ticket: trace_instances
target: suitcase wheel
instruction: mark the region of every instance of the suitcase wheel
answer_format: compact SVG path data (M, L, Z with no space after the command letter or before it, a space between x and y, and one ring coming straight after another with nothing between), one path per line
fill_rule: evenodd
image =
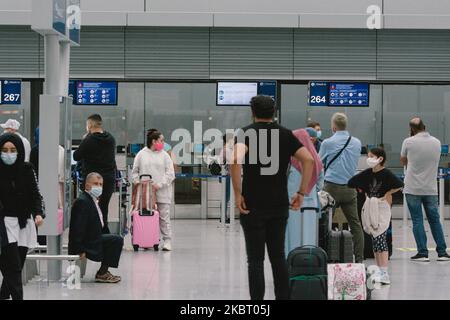
M153 247L155 251L159 251L159 245L157 244L156 243Z
M139 246L137 245L133 245L134 250L136 253L139 249Z

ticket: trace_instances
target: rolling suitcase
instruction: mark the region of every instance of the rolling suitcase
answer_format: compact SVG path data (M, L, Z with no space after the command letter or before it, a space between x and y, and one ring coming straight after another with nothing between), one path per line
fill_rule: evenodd
M353 238L351 233L347 230L332 230L332 208L329 208L327 213L328 225L328 232L326 238L326 251L328 255L328 261L336 263L353 263Z
M303 246L294 249L289 254L287 259L290 282L290 289L289 298L292 300L327 300L327 253L322 249L315 246Z
M151 175L141 175L139 178L139 184L133 191L132 201L131 226L132 244L135 252L140 248L149 248L153 247L155 251L159 250L159 240L160 236L159 221L159 213L156 209L155 198L155 193L150 183ZM150 179L143 182L142 177L147 177ZM139 201L139 205L135 204Z

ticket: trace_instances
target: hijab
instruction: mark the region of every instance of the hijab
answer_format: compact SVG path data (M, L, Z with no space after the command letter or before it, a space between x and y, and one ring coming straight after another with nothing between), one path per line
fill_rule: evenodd
M16 148L18 153L16 162L12 165L5 165L0 158L0 179L4 182L8 180L9 184L15 183L22 178L23 174L23 170L22 170L25 166L25 150L24 145L21 138L17 135L12 133L6 133L0 136L0 148L2 148L7 142L11 142ZM18 216L19 224L21 229L25 228L27 220L30 217L24 212Z
M298 129L293 132L294 136L298 139L303 146L309 151L313 158L315 162L311 179L308 185L306 192L308 195L312 191L318 180L322 170L323 166L321 161L307 131L304 129ZM302 170L301 163L296 160L295 158L291 158L291 163L301 174Z
M12 133L6 133L0 136L0 150L7 142L11 142L16 148L18 153L16 162L12 165L6 165L0 158L0 176L8 179L15 180L17 175L22 167L25 161L25 150L24 145L21 138L17 135Z

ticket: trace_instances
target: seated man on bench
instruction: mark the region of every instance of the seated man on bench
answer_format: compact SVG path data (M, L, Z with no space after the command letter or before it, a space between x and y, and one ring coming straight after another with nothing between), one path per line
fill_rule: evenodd
M98 262L101 262L101 266L97 273L95 278L96 282L109 283L117 283L122 279L118 276L113 275L108 271L108 267L117 268L119 263L123 244L123 237L112 234L102 234L103 218L102 213L98 204L98 200L102 193L103 179L101 175L93 172L86 177L85 189L75 201L72 207L69 234L69 254L80 255L81 259L87 259Z

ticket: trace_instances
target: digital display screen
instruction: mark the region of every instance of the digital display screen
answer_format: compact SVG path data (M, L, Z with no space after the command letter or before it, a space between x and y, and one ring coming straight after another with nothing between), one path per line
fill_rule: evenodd
M328 83L326 82L310 82L308 87L309 91L309 101L308 101L310 106L328 106Z
M251 98L258 95L266 95L272 97L272 99L276 100L277 86L277 81L244 81L238 82L226 81L220 82L217 82L217 90L216 95L217 99L216 104L219 106L249 106Z
M258 82L217 82L217 105L237 105L244 106L249 105L251 98L257 95L258 91Z
M329 88L329 105L332 106L336 105L339 106L369 106L369 87L368 83L330 83Z
M21 103L21 80L0 80L0 104L3 105L20 105Z
M346 83L313 81L308 84L308 106L320 106L337 107L341 106L346 107L365 107L369 106L369 83Z
M258 84L258 95L266 95L271 97L276 101L277 84L276 81L260 81Z
M447 155L449 152L449 145L441 145L441 154Z
M117 82L113 81L96 82L86 81L76 81L75 90L76 97L74 99L74 104L79 105L117 105L117 95L118 87Z

